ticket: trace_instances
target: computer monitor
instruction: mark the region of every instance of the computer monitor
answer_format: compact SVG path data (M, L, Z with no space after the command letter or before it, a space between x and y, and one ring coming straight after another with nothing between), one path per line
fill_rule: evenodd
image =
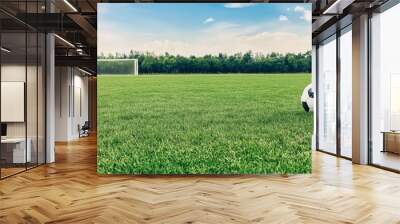
M1 136L3 137L7 136L7 124L5 123L1 123Z

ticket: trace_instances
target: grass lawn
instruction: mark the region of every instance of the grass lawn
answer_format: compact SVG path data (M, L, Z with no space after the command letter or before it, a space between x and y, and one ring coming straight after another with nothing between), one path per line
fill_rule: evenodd
M311 141L313 117L311 113L304 113L300 103L300 97L304 87L309 83L311 78L310 74L238 75L151 75L135 77L119 76L98 76L98 172L102 174L276 174L311 173Z

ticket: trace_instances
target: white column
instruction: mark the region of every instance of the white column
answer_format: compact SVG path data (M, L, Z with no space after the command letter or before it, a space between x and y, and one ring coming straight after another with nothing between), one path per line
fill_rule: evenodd
M72 131L71 127L72 123L72 118L73 90L72 81L74 77L72 75L72 67L61 66L57 66L55 70L55 123L55 141L68 141L72 139Z
M360 17L353 19L352 30L353 31L352 38L352 62L353 64L352 69L353 73L352 88L352 96L353 94L352 104L352 159L354 163L361 164L368 164L368 15L361 15Z
M312 87L314 94L314 100L313 113L314 119L313 126L312 145L312 150L316 150L316 115L317 117L316 110L316 105L315 107L316 101L316 91L317 93L316 86L316 73L317 75L316 66L317 64L316 57L317 59L316 54L317 54L315 45L313 45L312 48Z
M46 76L46 116L47 114L46 121L46 163L51 163L55 161L55 146L54 142L55 130L55 43L53 34L47 34L46 39L47 50L46 55L46 61L47 65Z

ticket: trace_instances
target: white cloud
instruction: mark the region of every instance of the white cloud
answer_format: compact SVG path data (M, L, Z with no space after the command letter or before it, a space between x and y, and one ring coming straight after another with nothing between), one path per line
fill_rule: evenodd
M288 17L283 15L280 15L279 17L279 21L288 21Z
M210 17L208 18L207 19L203 21L203 24L211 23L215 21L214 18Z
M297 5L294 9L295 12L303 12L305 10L304 7L298 6Z
M150 32L150 33L138 32L135 30L118 30L117 26L108 22L99 23L98 48L98 53L103 52L106 54L116 52L124 52L129 53L130 50L145 52L152 52L158 55L168 52L174 55L182 55L187 56L194 55L199 56L209 54L225 53L229 55L240 52L252 51L254 53L260 53L265 54L275 52L283 53L296 52L305 52L311 50L311 34L308 32L300 33L289 31L285 28L281 29L280 26L275 24L279 28L274 28L268 23L260 23L244 26L236 23L215 21L207 26L203 26L200 30L195 31L190 34L191 38L182 38L186 33L177 33L160 38L159 34Z
M311 21L312 19L312 14L310 10L304 10L303 12L303 16L299 17L302 19L307 21Z
M242 8L249 7L255 4L256 3L228 3L224 4L224 7L227 8Z
M301 13L304 15L300 16L300 19L302 19L306 21L311 21L312 17L311 10L308 10L301 6L296 6L294 9L295 12Z

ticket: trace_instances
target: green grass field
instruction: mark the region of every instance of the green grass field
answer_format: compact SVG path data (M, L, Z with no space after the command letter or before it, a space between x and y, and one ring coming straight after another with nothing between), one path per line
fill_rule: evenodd
M243 75L151 75L135 77L119 76L98 76L98 172L102 174L289 174L311 173L311 154L312 114L304 112L299 101L303 88L310 82L311 76L307 74Z

